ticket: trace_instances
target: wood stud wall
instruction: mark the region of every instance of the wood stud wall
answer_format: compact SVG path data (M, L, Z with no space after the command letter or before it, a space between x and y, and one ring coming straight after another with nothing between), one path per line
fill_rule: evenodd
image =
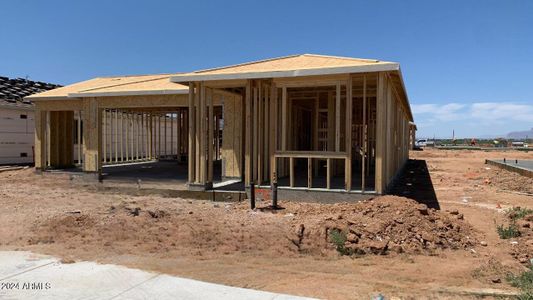
M211 88L200 82L189 83L189 117L191 121L188 125L189 155L189 173L188 182L190 186L196 186L202 189L207 189L213 186L214 178L214 160L222 160L222 178L241 178L241 137L240 130L242 117L238 110L242 102L240 95ZM221 136L219 123L222 118L224 122L224 129Z
M188 146L187 132L188 116L187 108L169 108L149 111L121 109L103 109L102 116L102 145L103 149L102 154L103 164L106 165L165 159L176 159L180 161L187 156Z

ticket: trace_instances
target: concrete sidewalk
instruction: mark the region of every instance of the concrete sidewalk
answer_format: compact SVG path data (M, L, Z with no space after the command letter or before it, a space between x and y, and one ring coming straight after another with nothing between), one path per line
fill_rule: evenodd
M0 251L0 299L162 299L297 299L311 299L309 298L299 297L215 284L123 267L115 265L103 265L91 262L81 262L70 264L62 264L57 258L20 251Z

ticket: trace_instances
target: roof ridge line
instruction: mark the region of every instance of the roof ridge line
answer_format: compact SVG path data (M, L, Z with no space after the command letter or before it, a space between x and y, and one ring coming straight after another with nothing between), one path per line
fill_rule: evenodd
M165 73L147 74L141 74L123 75L115 75L103 76L99 76L91 78L91 79L102 78L109 78L128 77L132 77L151 76L156 76L161 75L159 76L167 75L172 76L178 74L183 74L187 72L177 72L175 73Z
M302 55L307 56L311 56L327 58L333 58L349 60L354 60L366 62L387 62L376 59L368 59L351 57L343 56L327 55L308 53L307 53Z
M231 65L226 66L222 67L211 68L207 69L203 69L191 72L192 73L198 73L212 71L219 70L236 67L244 66L259 63L271 61L280 59L284 59L294 57L305 55L306 54L292 54L294 55L289 55L271 58L259 60L248 62Z

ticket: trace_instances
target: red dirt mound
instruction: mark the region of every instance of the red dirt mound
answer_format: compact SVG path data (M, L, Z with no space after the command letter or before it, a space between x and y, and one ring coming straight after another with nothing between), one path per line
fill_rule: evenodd
M334 228L344 233L346 237L344 247L348 253L361 254L386 254L390 252L427 254L437 249L463 249L472 247L476 243L471 226L464 221L462 215L457 210L448 213L432 209L413 200L401 197L386 196L362 202L354 206L353 210L336 219L331 217L324 220L324 227L330 236Z
M346 247L351 253L364 254L410 253L427 254L436 249L458 249L473 246L474 241L470 227L458 212L454 215L429 209L413 200L400 197L386 196L359 203L319 204L284 202L285 209L278 211L249 211L246 203L228 204L194 204L172 208L156 202L122 202L99 210L70 214L59 214L34 224L33 234L28 240L28 244L47 243L62 243L69 249L80 247L97 250L110 247L119 253L158 253L170 255L185 253L203 256L209 255L213 256L236 253L260 253L264 255L335 255L335 246L331 240L332 229L338 229L346 233ZM214 205L215 209L205 209Z

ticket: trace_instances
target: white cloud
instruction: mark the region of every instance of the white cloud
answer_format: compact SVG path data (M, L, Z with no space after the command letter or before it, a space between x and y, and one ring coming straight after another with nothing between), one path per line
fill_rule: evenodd
M454 129L470 135L490 134L495 133L502 134L509 131L530 129L533 124L533 103L493 102L478 102L466 104L458 103L436 104L413 104L412 108L415 120L419 129L427 134L437 133L441 132L446 135Z
M486 120L490 120L516 121L531 122L533 125L533 105L524 104L504 103L486 102L484 103L473 103L470 108L470 115L475 119Z
M432 113L433 112L437 110L438 105L434 104L412 104L411 107L414 114Z

